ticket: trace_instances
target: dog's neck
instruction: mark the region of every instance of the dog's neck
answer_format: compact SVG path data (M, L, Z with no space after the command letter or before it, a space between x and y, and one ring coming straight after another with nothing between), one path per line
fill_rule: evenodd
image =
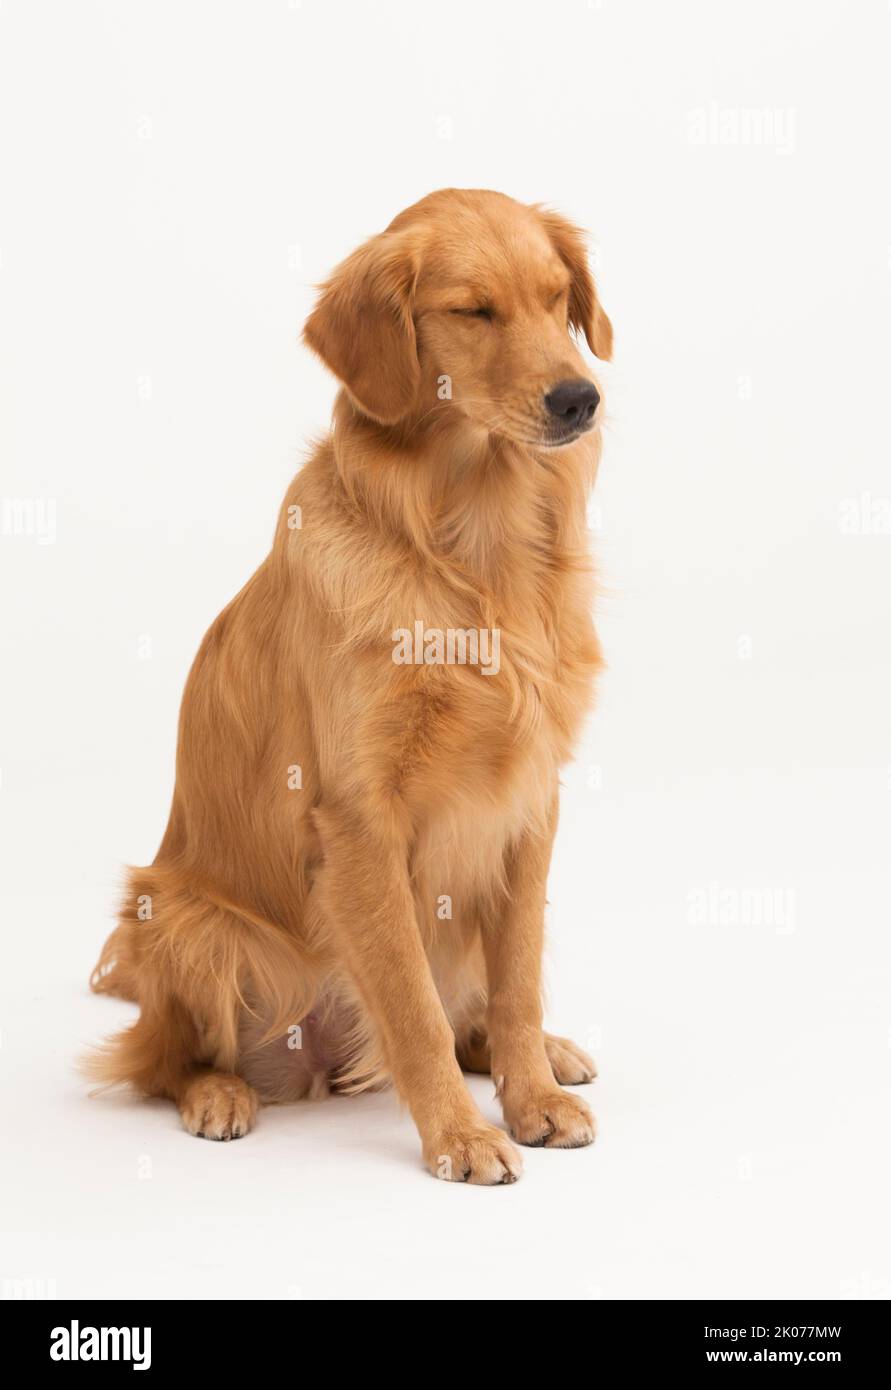
M348 502L366 524L389 535L402 537L437 565L450 565L491 592L502 587L506 568L538 562L552 565L583 554L586 542L586 500L596 474L600 451L599 431L562 450L534 450L510 440L492 436L479 429L457 411L418 417L394 427L383 427L358 411L343 390L335 403L333 436L334 462Z

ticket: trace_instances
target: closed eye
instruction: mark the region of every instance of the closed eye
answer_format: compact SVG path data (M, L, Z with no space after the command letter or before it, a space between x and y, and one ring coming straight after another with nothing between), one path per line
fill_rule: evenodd
M548 308L551 309L555 308L567 294L567 288L562 288L552 295L548 302Z
M456 315L491 320L494 318L494 311L487 306L477 306L471 307L451 308L449 312Z

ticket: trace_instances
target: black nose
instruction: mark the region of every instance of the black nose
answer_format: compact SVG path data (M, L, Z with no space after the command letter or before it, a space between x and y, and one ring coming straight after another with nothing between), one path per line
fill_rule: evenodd
M600 400L599 392L591 382L581 379L562 381L544 398L547 409L566 428L567 432L585 428L590 424Z

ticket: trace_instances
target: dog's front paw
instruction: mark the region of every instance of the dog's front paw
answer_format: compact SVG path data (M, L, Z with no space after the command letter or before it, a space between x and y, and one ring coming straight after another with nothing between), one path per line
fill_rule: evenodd
M511 1135L520 1143L528 1146L558 1148L576 1148L591 1144L595 1137L596 1125L590 1109L581 1099L556 1088L542 1093L522 1093L514 1098L505 1093L504 1112Z
M481 1185L496 1185L514 1183L522 1173L522 1160L518 1152L501 1129L481 1121L461 1128L443 1132L424 1144L424 1159L431 1172L437 1177L447 1181L464 1182Z

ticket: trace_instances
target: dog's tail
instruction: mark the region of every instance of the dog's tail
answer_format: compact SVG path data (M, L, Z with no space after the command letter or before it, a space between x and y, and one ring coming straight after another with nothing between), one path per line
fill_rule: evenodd
M134 953L132 947L133 923L126 921L119 924L106 940L97 963L90 976L90 989L96 993L113 995L133 1002L137 1000L136 982L132 962Z

